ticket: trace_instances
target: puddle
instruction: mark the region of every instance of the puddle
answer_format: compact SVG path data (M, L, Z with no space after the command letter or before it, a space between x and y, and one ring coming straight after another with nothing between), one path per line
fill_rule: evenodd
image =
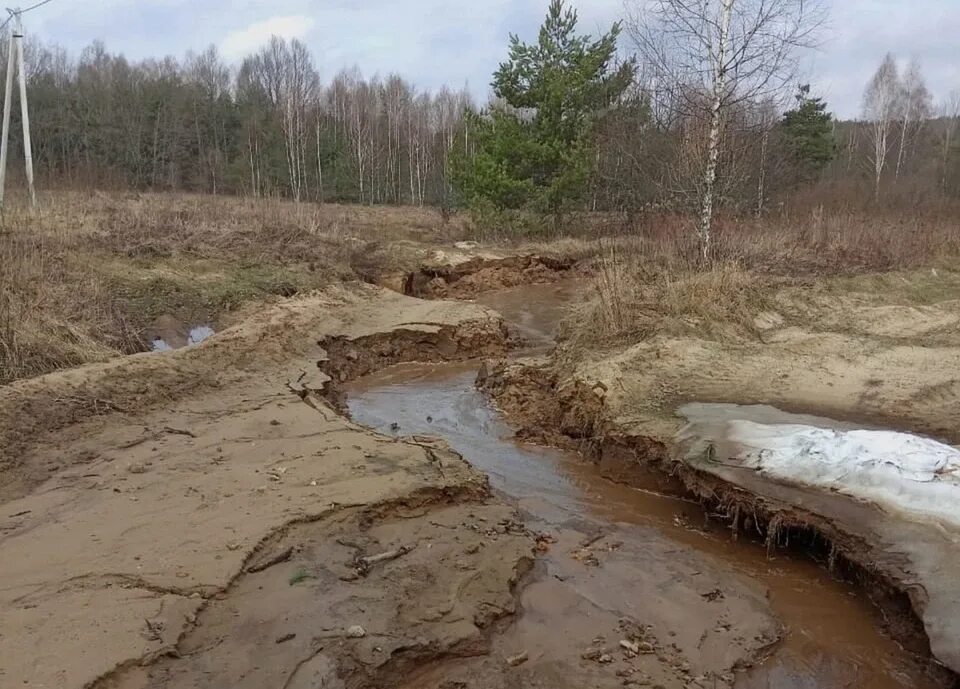
M151 343L151 349L155 352L170 351L197 344L202 342L216 333L210 325L200 324L192 326L186 326L170 315L165 315L156 319L146 330L146 337Z
M584 650L570 630L601 633L605 616L627 616L652 626L659 638L669 638L690 662L694 674L727 666L736 648L756 650L760 642L748 637L767 630L766 605L785 628L785 639L768 660L738 677L737 687L801 689L817 687L924 688L937 686L918 668L914 658L881 632L879 612L849 585L835 580L815 563L781 554L769 559L763 546L745 541L733 543L725 529L705 527L701 506L654 492L615 484L600 477L591 466L572 453L514 443L511 429L474 386L477 363L447 365L402 365L360 380L348 387L348 406L355 421L394 435L438 435L489 476L495 489L513 497L535 527L556 535L559 541L543 558L548 576L538 578L522 598L524 612L498 643L533 648L544 662L567 662ZM501 312L511 326L535 348L548 347L554 323L577 286L568 283L521 288L483 296L483 302ZM586 567L579 557L583 540L601 532L607 535L596 545L601 567ZM578 686L560 677L555 686Z

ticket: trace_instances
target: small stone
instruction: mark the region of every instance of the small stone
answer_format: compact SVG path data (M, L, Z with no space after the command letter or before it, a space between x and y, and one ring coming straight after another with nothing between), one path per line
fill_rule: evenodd
M640 647L637 643L624 639L619 642L620 647L631 654L636 655L640 653Z
M353 625L347 629L347 634L346 632L348 638L362 638L366 636L366 630L362 626L358 625Z
M612 663L614 659L611 655L607 654L602 654L597 658L597 662L603 664L607 664Z
M528 660L528 654L525 650L519 653L506 659L507 664L512 667L518 666L524 663Z
M296 633L287 633L277 638L275 641L276 644L280 644L293 639L296 637Z

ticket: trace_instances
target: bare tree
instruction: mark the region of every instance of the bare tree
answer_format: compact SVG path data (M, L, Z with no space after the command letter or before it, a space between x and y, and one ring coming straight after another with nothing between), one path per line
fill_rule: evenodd
M918 133L924 122L932 114L932 98L924 80L919 63L914 59L910 63L900 85L899 102L899 108L901 120L901 130L895 174L895 178L899 179L901 168L904 162L908 147L908 141L912 140Z
M902 89L897 66L893 55L888 53L868 84L863 99L863 117L869 122L872 145L869 156L874 175L875 200L879 200L881 182L891 145L890 139L891 131L897 116L898 101Z
M955 140L960 124L960 90L954 90L940 108L940 113L942 124L939 139L941 158L941 189L945 193L947 189L950 155L955 145Z
M211 46L199 55L188 54L183 68L186 81L194 87L191 102L193 128L201 171L205 177L209 176L209 190L216 195L218 189L218 185L225 162L226 134L226 124L221 116L220 102L229 97L231 82L231 75L228 67L221 59L215 47Z
M725 119L730 109L743 102L768 99L784 92L793 82L799 49L812 46L825 14L816 0L650 0L646 5L636 0L628 0L628 27L648 68L652 71L661 91L666 92L672 102L707 121L707 141L700 186L697 231L703 259L709 255L716 186Z
M774 129L779 114L775 103L771 99L758 104L757 111L755 116L760 135L760 145L759 158L757 166L757 196L755 212L758 218L763 214L767 191L766 183L771 133Z

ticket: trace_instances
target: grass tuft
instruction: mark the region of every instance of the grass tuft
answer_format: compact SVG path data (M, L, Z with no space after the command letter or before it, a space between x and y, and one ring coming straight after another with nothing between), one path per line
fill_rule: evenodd
M755 336L754 318L770 306L769 289L777 280L745 269L737 262L717 262L705 268L670 266L646 263L642 255L608 248L597 261L597 270L593 285L583 300L574 304L561 324L560 337L567 345L587 347L618 343L626 340L639 341L659 334L678 335L695 333L702 337L725 338L751 338Z
M295 570L289 579L289 585L292 586L299 584L306 580L314 578L312 574L304 567L300 567Z

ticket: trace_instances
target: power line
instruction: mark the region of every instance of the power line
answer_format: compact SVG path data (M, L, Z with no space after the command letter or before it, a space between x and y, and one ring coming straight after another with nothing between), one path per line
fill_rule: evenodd
M17 14L21 15L43 6L53 1L54 0L41 0L41 1L31 6L24 9L18 9L14 10L10 8L7 8L9 15L7 19L0 25L0 32L4 29Z
M49 3L53 0L41 0L41 1L27 8L23 9L17 11L22 14L31 11Z

